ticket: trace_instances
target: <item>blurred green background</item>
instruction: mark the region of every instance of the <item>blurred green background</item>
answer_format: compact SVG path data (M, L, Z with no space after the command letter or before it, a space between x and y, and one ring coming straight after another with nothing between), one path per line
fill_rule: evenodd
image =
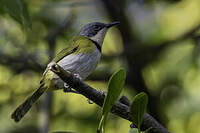
M99 89L106 90L107 86L108 80L112 73L123 66L127 71L127 75L126 86L123 93L130 99L136 94L142 91L146 92L149 97L148 112L173 133L200 133L200 53L200 0L23 0L0 0L0 133L43 133L57 131L70 131L78 133L93 133L96 131L101 114L100 108L94 104L88 104L86 98L80 95L63 93L62 90L49 93L42 97L21 122L17 123L10 119L10 115L17 105L18 105L38 87L41 75L46 65L52 57L62 49L66 47L69 39L78 33L81 27L87 23L96 21L103 22L109 22L117 20L122 23L117 27L110 29L106 36L103 47L103 56L95 72L85 81L94 88ZM129 122L111 114L105 130L109 133L128 133L130 122Z

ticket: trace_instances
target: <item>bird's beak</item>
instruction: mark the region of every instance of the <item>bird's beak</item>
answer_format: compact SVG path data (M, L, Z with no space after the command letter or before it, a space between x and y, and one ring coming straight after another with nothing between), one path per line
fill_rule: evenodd
M106 27L109 28L116 25L120 23L119 21L114 21L116 22L112 22L108 24L106 24Z

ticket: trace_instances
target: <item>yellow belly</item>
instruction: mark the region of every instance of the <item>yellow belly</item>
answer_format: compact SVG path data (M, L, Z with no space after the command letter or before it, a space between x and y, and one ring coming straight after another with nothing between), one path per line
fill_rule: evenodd
M46 70L41 81L42 82L41 84L43 83L45 88L47 88L47 90L54 90L63 89L64 87L64 82L54 73L50 70L46 69Z

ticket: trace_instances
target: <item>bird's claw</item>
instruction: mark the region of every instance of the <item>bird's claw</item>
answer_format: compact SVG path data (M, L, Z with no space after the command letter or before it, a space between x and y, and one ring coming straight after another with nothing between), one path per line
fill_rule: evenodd
M66 83L64 83L64 88L72 88Z
M71 91L71 87L66 83L64 83L64 86L63 91L66 92L70 92Z
M67 92L70 93L68 92L73 93L79 94L79 92L77 92L77 91L72 89L67 83L64 83L64 87L63 90L66 94Z
M79 74L75 73L74 76L79 79L82 80L81 76Z

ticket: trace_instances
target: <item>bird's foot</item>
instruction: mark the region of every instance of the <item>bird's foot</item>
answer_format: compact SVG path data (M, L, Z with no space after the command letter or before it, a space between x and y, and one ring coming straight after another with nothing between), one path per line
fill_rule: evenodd
M71 89L71 87L66 83L64 83L64 88L66 88L67 90L67 88Z
M68 92L71 91L72 88L66 83L64 83L64 87L63 90L64 92Z
M67 93L70 93L68 92L72 93L81 94L75 90L71 89L73 88L71 87L66 83L64 83L64 86L63 91ZM73 74L75 77L81 80L82 80L82 79L79 74ZM67 71L70 73L72 72Z
M99 89L98 88L99 93L100 93L105 96L106 95L106 91Z
M82 80L81 76L79 74L75 73L74 76L79 79Z
M68 92L73 93L79 94L80 93L74 90L66 83L64 83L64 86L63 91L66 93L70 93Z

